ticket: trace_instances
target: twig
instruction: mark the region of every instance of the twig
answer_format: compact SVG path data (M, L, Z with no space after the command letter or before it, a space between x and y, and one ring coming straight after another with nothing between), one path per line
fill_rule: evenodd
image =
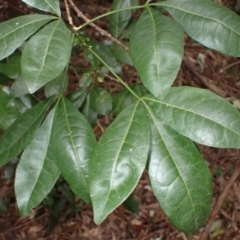
M209 218L209 220L204 230L201 235L200 239L202 240L206 240L211 227L219 210L220 209L223 202L229 190L239 175L240 173L240 163L238 163L236 167L234 172L228 182L219 198L214 208L213 209Z
M93 23L89 23L89 25L96 29L100 34L107 37L114 42L120 46L125 50L127 51L129 50L127 46L122 43L122 42L115 38L109 33L95 24ZM85 22L89 22L90 20L90 19L86 17L83 13L75 4L72 0L67 0L76 13L78 17L82 18ZM74 26L73 29L77 31L77 30L81 29L81 26L78 27Z
M236 61L226 66L222 69L221 68L220 73L222 73L228 69L236 65L240 64L240 60L239 60L237 61Z
M70 25L70 26L74 27L73 21L71 16L69 6L67 0L64 0L65 8L66 8L67 18Z

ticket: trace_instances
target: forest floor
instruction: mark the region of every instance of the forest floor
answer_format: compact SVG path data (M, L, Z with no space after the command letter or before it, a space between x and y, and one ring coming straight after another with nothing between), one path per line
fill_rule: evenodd
M20 217L16 205L13 184L15 175L11 175L12 167L8 165L0 169L0 225L0 240L85 240L201 240L203 231L208 233L207 239L239 240L240 236L240 181L239 172L240 154L239 150L210 148L203 146L198 146L205 159L213 176L213 184L214 194L212 207L213 211L209 218L207 228L205 226L189 237L175 229L161 209L151 190L146 171L143 175L132 196L138 202L138 213L133 213L121 205L99 226L95 225L93 221L93 215L91 206L87 205L77 198L74 199L74 207L66 199L66 195L59 192L54 210L43 204L34 210L30 216ZM207 49L185 36L185 53L183 62L174 86L191 86L199 88L209 89L232 103L240 109L240 59L225 56L215 51ZM8 1L0 0L0 22L7 20L20 15L27 14L32 11L19 1ZM91 18L108 11L112 1L91 0L87 1L75 1L86 15ZM123 77L127 82L139 80L134 69L128 66L123 66ZM108 79L101 86L106 87L108 91L117 92L122 89L121 85ZM85 66L81 51L71 59L71 65ZM95 131L97 135L101 134L101 130L106 128L109 123L109 117L100 117L101 128L96 126ZM102 40L98 32L91 28L87 28L87 33L93 38ZM70 77L69 90L74 89L78 80L73 73ZM102 28L108 29L107 19L102 19L96 23ZM7 208L1 207L3 199L7 200Z

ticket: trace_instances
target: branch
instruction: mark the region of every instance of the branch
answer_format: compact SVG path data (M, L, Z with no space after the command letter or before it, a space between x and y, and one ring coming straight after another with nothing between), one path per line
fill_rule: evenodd
M115 38L109 33L95 24L91 22L89 25L94 28L102 35L107 37L114 42L120 46L125 50L127 51L129 50L127 46L122 43L122 42ZM89 22L91 20L85 16L81 10L77 7L73 1L74 0L67 0L76 13L78 17L79 17L85 21L85 22ZM81 26L78 27L74 26L73 29L77 31L77 30L81 29Z

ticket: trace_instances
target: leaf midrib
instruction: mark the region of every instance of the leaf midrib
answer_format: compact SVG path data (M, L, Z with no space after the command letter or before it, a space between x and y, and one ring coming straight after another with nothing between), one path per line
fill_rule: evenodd
M174 158L169 150L169 149L166 144L163 137L162 136L161 131L159 129L154 117L154 113L153 115L152 112L146 103L144 101L144 104L148 111L155 125L158 130L159 134L160 135L163 142L168 153L171 157L172 161L173 161L176 168L178 172L180 177L181 177L183 184L184 182L185 187L187 190L188 196L191 202L192 207L194 214L195 224L196 228L198 225L196 221L197 221L196 212L194 207L193 200L191 196L186 183L183 178L181 173L174 159Z
M226 125L226 126L218 122L214 121L211 119L203 115L202 115L199 113L194 112L189 110L190 109L185 109L175 105L169 104L171 103L166 103L159 100L152 99L150 98L144 97L143 99L158 103L164 105L168 107L172 107L174 110L174 108L185 112L188 112L195 115L200 116L200 117L210 121L211 122L216 124L224 128L229 130L230 132L234 132L233 133L238 135L239 137L240 135L240 134L234 131Z
M115 173L116 166L119 158L120 153L123 147L125 141L128 135L130 127L131 127L133 121L132 121L135 115L137 107L139 103L139 100L137 103L136 101L136 105L133 112L132 111L132 115L131 118L129 122L129 127L128 125L126 133L123 139L121 144L119 144L119 150L115 156L116 156L115 159L112 169L110 181L110 185L107 197L106 196L107 201L106 199L104 206L102 208L102 213L98 215L101 216L105 208L109 198L110 194L112 190L113 178L113 176Z
M172 8L186 13L189 14L199 17L206 19L208 19L216 22L223 25L224 26L234 32L238 35L240 36L240 33L238 32L237 32L229 26L217 19L202 15L200 15L194 12L195 13L186 10L179 7L177 7L170 5L166 4L166 2L164 3L157 4L157 6L161 6L165 7L164 6Z

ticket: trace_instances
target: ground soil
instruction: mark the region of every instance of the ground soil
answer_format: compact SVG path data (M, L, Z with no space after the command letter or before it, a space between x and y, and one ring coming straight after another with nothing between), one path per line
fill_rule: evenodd
M76 210L68 212L71 207L68 201L64 201L58 218L52 218L51 211L46 205L39 206L30 216L20 217L17 210L13 186L14 177L5 176L15 168L11 165L0 169L0 198L7 200L7 209L0 214L0 240L22 240L26 239L33 240L81 240L85 239L92 240L161 240L195 240L202 239L201 234L205 231L204 227L191 236L187 236L175 229L159 206L151 190L146 171L143 175L133 195L139 205L138 214L132 213L121 205L99 226L94 224L91 206L86 205L79 199L75 197ZM212 174L214 191L213 208L217 206L218 199L222 196L224 200L217 210L209 219L212 223L206 239L240 240L240 179L238 175L233 182L230 181L239 163L240 154L239 150L229 149L219 149L199 146ZM240 63L239 59L225 56L219 53L205 48L185 36L185 51L184 60L174 85L179 86L187 85L199 88L209 89L239 107L240 91L240 82L239 71ZM0 22L4 21L17 16L30 13L35 10L27 7L19 1L8 1L0 0ZM108 11L112 1L92 0L88 1L75 1L86 16L91 18ZM133 68L123 65L124 72L123 77L126 81L138 81L137 75ZM99 124L95 129L96 134L98 137L112 119L108 117L100 117ZM117 92L122 88L119 84L108 78L102 85L112 92ZM87 66L81 52L74 55L70 62L74 66L79 65L83 68ZM94 28L86 28L87 33L92 37L100 41L102 37ZM70 81L68 89L70 91L76 87L77 79L76 74L70 74ZM101 19L96 23L103 29L108 29L107 19ZM78 25L83 22L74 15L74 21ZM56 204L65 196L60 194ZM64 5L62 6L64 15L65 15Z

